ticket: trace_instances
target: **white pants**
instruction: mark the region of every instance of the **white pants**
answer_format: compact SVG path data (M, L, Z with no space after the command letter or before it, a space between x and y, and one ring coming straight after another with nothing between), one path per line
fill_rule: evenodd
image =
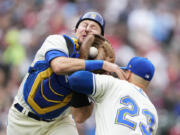
M78 133L74 120L73 120L71 115L66 116L61 119L58 119L58 117L55 121L49 122L35 120L29 117L18 111L12 106L9 112L8 116L7 135L78 135Z

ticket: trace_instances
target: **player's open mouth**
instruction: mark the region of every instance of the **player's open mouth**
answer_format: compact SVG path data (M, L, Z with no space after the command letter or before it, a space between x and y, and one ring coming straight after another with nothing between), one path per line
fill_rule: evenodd
M83 38L87 37L87 35L83 35L82 34Z
M88 35L82 35L82 37L84 40L87 36Z

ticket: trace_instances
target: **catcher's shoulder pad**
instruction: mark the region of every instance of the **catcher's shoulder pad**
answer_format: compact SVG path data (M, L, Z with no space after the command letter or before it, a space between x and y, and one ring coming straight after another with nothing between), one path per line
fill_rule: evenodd
M71 38L66 35L63 35L64 38L66 42L69 54L70 57L74 54L76 46L74 42Z

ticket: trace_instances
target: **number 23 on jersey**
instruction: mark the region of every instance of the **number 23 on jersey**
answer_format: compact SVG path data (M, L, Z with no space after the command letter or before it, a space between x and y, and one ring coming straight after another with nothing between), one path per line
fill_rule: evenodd
M136 103L131 97L127 96L126 96L122 98L121 97L120 104L122 104L126 106L119 109L118 109L115 121L115 124L119 124L127 127L133 130L135 130L138 126L141 129L142 135L151 135L152 131L153 131L153 127L155 123L155 118L153 114L147 109L144 109L140 110L140 109ZM142 122L138 123L135 121L131 120L125 117L127 116L134 117L138 116L140 115L144 115L146 118L146 122L144 123Z

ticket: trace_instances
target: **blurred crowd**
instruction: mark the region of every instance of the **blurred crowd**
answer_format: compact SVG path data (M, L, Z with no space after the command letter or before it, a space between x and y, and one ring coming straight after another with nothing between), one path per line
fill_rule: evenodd
M105 37L112 43L116 56L116 63L121 66L125 66L132 56L143 56L148 58L155 64L156 70L154 78L149 89L148 95L158 110L159 118L159 127L157 135L180 135L180 4L179 0L90 0L92 1L84 0L0 0L0 135L5 135L6 133L7 118L8 110L18 90L20 83L33 59L34 55L43 42L46 37L51 34L65 34L73 36L75 25L81 15L88 11L96 11L102 14L106 21ZM80 135L94 135L95 124L93 115L86 123L78 125Z

